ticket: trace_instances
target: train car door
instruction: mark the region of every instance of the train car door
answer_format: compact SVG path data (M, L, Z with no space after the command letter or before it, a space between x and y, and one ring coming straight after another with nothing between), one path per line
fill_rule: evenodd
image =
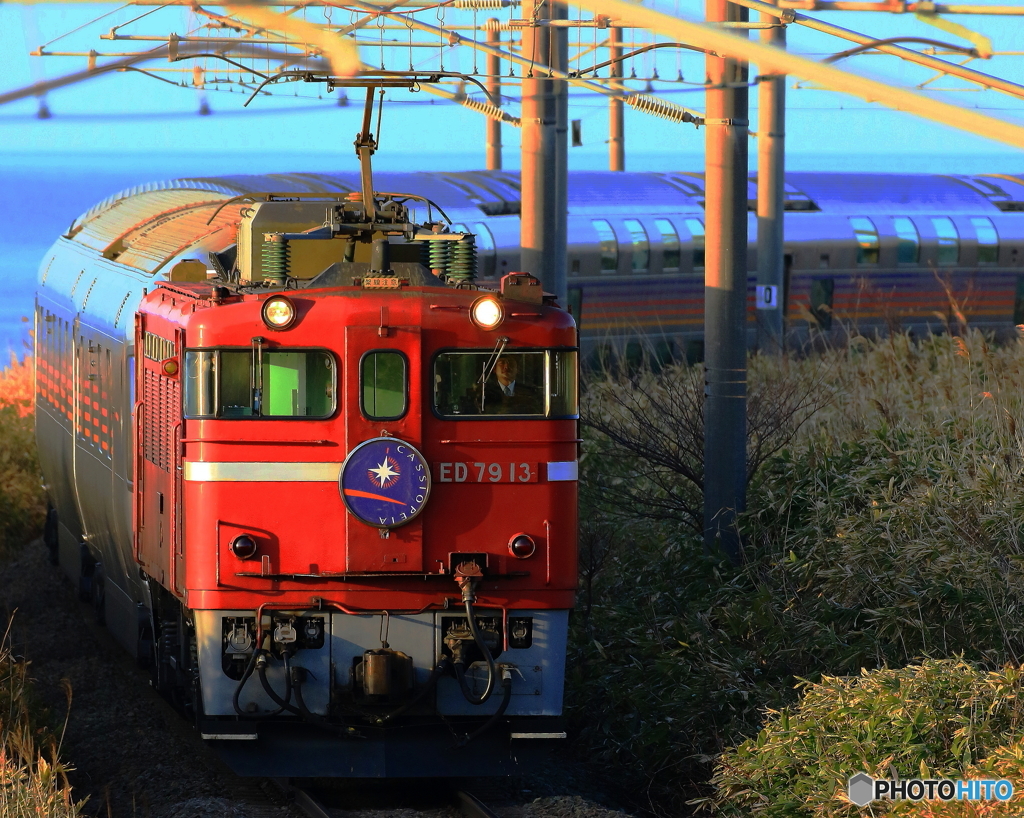
M145 314L140 314L137 325L136 350L142 352L136 362L138 400L135 413L135 479L134 483L136 518L135 535L136 558L145 571L181 597L184 593L184 556L181 538L180 501L182 416L179 371L183 348L183 332Z
M379 326L346 326L344 404L347 408L346 429L346 452L351 453L362 444L377 438L395 438L395 443L372 444L375 461L369 467L378 470L371 474L364 468L353 479L365 481L365 485L354 482L343 487L350 510L366 509L359 503L378 497L393 514L381 513L379 525L373 525L352 513L346 514L346 571L352 573L397 572L420 573L424 572L422 522L415 518L415 512L397 500L410 480L420 480L426 465L415 456L415 450L422 450L422 415L424 403L420 328L413 326L389 326L386 307L382 307ZM410 497L424 496L414 492Z

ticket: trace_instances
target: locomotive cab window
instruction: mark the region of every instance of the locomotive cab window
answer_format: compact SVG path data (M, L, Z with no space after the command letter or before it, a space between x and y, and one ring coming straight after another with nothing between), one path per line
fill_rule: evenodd
M256 418L326 418L333 413L335 404L336 370L333 357L324 350L235 350L190 350L185 353L184 401L186 417L195 418L251 419Z
M366 353L362 359L360 376L361 380L362 411L367 418L380 420L397 419L405 414L407 403L407 382L405 357L399 352L379 350Z
M489 351L452 351L440 353L435 359L433 370L434 382L434 410L442 417L453 419L477 416L494 416L548 418L572 418L578 415L577 356L576 350L538 350L507 352L497 355Z

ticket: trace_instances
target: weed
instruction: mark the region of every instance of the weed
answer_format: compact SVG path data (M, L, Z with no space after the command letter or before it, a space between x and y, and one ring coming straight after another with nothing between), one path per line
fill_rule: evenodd
M0 814L8 818L76 818L85 802L74 803L67 777L69 768L59 761L60 740L35 725L30 715L31 692L28 680L28 663L10 652L9 630L0 644ZM66 691L69 708L71 701L71 690L67 687Z
M713 780L717 790L715 797L702 803L716 806L721 816L816 816L836 818L863 814L846 797L847 779L861 771L877 778L967 778L1020 780L1024 770L1020 732L1024 722L1024 672L1014 666L987 672L956 658L929 661L899 669L876 670L847 678L826 677L816 684L802 683L800 703L769 714L768 724L755 736L722 756ZM1010 804L928 804L873 802L873 812L894 815L1005 815L1024 803L1024 792L1017 791Z
M20 361L12 357L10 365L6 370L0 370L0 555L40 534L46 510L46 504L35 444L31 398L32 394L32 370L30 358Z
M958 337L852 339L849 345L793 360L753 358L749 371L752 395L771 388L778 392L760 462L751 463L747 513L741 518L746 564L734 567L706 556L692 522L701 507L699 482L685 471L649 461L659 434L670 453L691 447L700 416L690 418L678 444L665 436L681 420L661 417L676 382L699 381L694 369L644 373L625 380L606 379L588 392L589 425L582 471L599 489L584 492L582 517L587 520L580 612L574 620L568 700L589 755L628 771L631 786L647 793L653 812L679 815L687 799L704 794L717 754L760 733L766 712L782 712L797 700L799 683L958 656L982 671L1024 661L1024 517L1024 345L993 346L981 333L969 331Z

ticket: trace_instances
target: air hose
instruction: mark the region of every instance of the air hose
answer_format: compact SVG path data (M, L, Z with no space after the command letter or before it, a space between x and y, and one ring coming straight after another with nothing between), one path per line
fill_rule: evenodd
M487 681L484 692L478 697L474 696L465 679L464 667L465 663L464 658L460 657L454 664L455 672L464 696L468 702L474 705L481 705L487 701L493 692L498 673L496 665L490 651L478 629L473 608L473 594L464 592L465 606L469 628L476 645L483 655L487 663L488 673Z
M290 704L292 693L291 677L289 663L289 654L285 652L284 657L285 679L285 693L284 698L279 697L270 684L266 674L267 663L265 650L263 654L256 664L256 668L262 687L270 698L279 706L278 710L266 715L274 716L286 710L297 715L302 715L298 708Z
M378 719L378 724L382 725L405 713L417 704L436 687L438 681L447 668L449 661L448 656L441 656L435 666L432 670L423 688L411 699L403 705L394 711Z
M459 741L456 747L463 747L484 733L498 721L506 711L511 699L512 687L512 674L510 669L506 667L502 669L502 685L503 691L502 700L496 712L490 716L486 722L474 731Z
M304 701L302 691L302 685L305 681L307 673L306 669L298 666L291 669L290 673L292 686L295 698L296 705L304 719L313 723L320 723L321 719L318 715L314 714L309 710Z
M246 718L251 717L252 714L247 713L242 710L239 704L239 697L246 683L254 671L258 656L262 652L257 648L253 653L237 686L234 693L232 701L234 709L238 715Z
M310 711L305 702L302 693L302 686L305 682L307 674L311 675L307 669L297 665L289 671L292 691L295 697L296 706L303 720L314 726L325 730L341 737L352 738L363 738L361 734L353 728L345 724L330 724L321 716Z

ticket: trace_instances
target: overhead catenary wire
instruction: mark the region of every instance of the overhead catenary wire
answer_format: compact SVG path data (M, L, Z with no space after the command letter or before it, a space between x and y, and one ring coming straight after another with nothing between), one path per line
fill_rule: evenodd
M1018 147L1024 147L1024 126L981 114L973 110L930 98L918 92L892 87L880 81L848 72L801 57L784 50L771 47L692 20L676 17L622 0L574 0L595 12L617 17L635 26L647 28L655 32L706 47L732 59L756 63L763 74L784 74L810 79L830 89L896 108L961 130ZM776 7L758 0L736 0L737 4L758 10L762 7L776 11ZM1024 88L1014 86L1023 94Z
M871 53L895 55L944 74L964 79L974 83L981 89L997 90L1024 99L1024 87L935 57L934 55L899 47L894 41L901 38L892 38L882 41L825 23L802 14L754 0L737 0L738 4L746 6L760 12L766 11L782 24L799 24L820 32L842 37L872 49ZM441 27L432 27L437 36L448 40L448 49L462 43L477 50L486 51L485 45L470 38L455 34L455 30L469 27L446 24L444 15L445 9L464 9L475 13L478 8L490 7L512 10L517 4L506 0L449 0L443 3L433 4L396 2L379 4L358 0L354 3L315 3L325 7L324 18L329 21L326 9L341 8L351 10L354 18L358 18L359 11L368 12L358 19L353 19L352 24L331 33L336 36L345 30L348 36L375 19L380 27L386 18L397 18L400 22L400 27L411 35L413 28L419 27L417 23L413 23L409 15L414 12L436 9ZM700 122L700 113L692 111L682 110L676 110L683 107L662 98L665 95L687 92L683 89L660 86L656 95L648 95L626 87L619 92L625 102L635 110L680 122ZM189 4L193 12L221 23L221 30L225 25L234 26L251 31L265 31L268 42L277 44L284 49L302 45L297 41L283 40L281 35L236 18L219 15L201 7ZM454 102L483 115L514 125L515 118L506 113L500 113L478 99L471 98L457 92L453 94L442 89L436 89L442 92L434 95L448 102ZM126 57L128 64L99 66L95 69L95 74L81 73L57 80L57 87L62 87L109 70L128 70L150 76L162 73L163 69L149 67L145 70L138 69L134 58ZM616 91L591 79L585 80L580 77L562 76L538 64L536 69L549 71L548 75L557 80L568 79L585 92L593 91L614 98ZM595 45L597 28L615 21L629 28L629 21L622 22L624 18L597 13L594 17ZM262 56L269 61L290 57L292 62L297 60L308 61L311 57L311 52L307 50L300 53L276 56L266 51ZM213 87L216 82L232 82L228 79L219 79L223 75L233 73L217 71L217 77L206 76L203 81L207 91L221 90ZM45 93L50 83L37 83L19 97ZM946 43L932 42L935 48L941 48L960 53L971 53L967 50ZM658 76L658 65L654 64L647 77L638 81L674 82L660 80ZM1011 108L992 106L975 106L967 111L994 110L1016 110ZM510 67L515 60L515 49L510 44L508 52L502 54L502 58L509 59ZM137 20L156 11L176 4L171 3L158 6L132 19ZM584 22L582 10L573 20L562 21L575 25ZM383 45L401 47L405 44L388 40ZM648 47L663 48L671 44L655 42ZM703 85L693 84L693 92L701 92L705 89ZM112 28L110 32L116 32L128 23L123 23ZM295 7L305 13L308 3ZM9 96L1 95L0 103L11 100ZM840 54L849 56L858 49L852 49ZM157 55L153 54L142 59L154 59ZM677 50L676 58L677 62L682 58ZM67 34L81 30L82 25ZM418 104L410 101L401 101L405 104ZM509 28L517 28L512 23L510 19ZM824 7L834 7L828 4L818 4ZM209 55L224 58L223 54ZM123 35L115 35L116 40ZM248 55L239 58L248 59ZM135 39L130 36L124 39Z

